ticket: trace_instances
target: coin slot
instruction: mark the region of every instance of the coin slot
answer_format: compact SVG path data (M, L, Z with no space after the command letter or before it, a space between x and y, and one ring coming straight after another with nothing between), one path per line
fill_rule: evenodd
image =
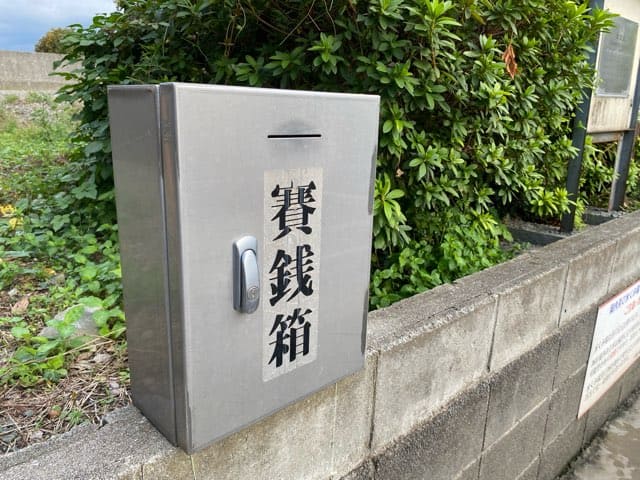
M312 133L310 134L271 134L267 135L267 138L272 139L287 139L308 138L321 138L322 136L321 134L317 133Z

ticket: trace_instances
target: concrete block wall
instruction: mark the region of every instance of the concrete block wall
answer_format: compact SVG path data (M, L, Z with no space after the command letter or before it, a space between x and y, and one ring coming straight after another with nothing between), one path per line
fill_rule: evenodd
M640 212L625 216L499 265L370 314L365 369L191 456L169 445L132 406L113 414L102 428L86 427L63 437L0 458L0 479L37 478L96 478L142 479L146 478L338 480L387 479L480 480L543 480L555 478L626 397L640 385L640 360L634 365L584 417L576 418L598 305L640 277Z
M53 70L53 62L63 58L58 54L5 51L0 50L0 90L33 91L54 91L64 85L65 81L62 77L49 75Z

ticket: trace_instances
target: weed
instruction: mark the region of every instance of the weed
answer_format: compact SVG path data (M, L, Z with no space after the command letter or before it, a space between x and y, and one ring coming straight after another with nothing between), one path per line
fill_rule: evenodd
M17 103L20 101L20 96L15 94L6 94L0 103L0 105L9 105Z
M27 103L42 103L50 105L54 105L55 101L54 97L44 92L33 91L28 93L25 99Z
M7 130L11 128L15 128L15 124L16 122L14 116L0 103L0 130Z
M77 408L73 408L65 412L65 419L70 425L74 426L79 424L86 420L86 416L82 409Z
M23 386L31 386L44 382L56 382L67 375L69 365L78 354L95 344L98 339L75 335L76 321L90 307L101 337L114 340L123 339L124 315L120 307L121 297L119 255L112 194L99 196L86 169L66 159L73 150L82 147L69 142L69 138L75 125L70 118L74 110L70 106L55 104L51 96L36 93L27 95L25 103L30 106L24 125L5 125L0 132L0 289L15 292L24 303L24 308L14 308L0 319L0 327L11 336L9 356L0 363L0 384L17 383ZM40 334L45 325L57 333L52 337ZM55 316L59 311L69 307L64 316Z
M95 185L95 172L87 161L71 157L86 146L69 140L77 125L72 119L75 109L68 104L54 102L50 95L32 94L13 103L0 102L0 425L15 425L15 429L0 439L0 452L15 449L64 431L86 420L97 422L109 410L128 403L124 315L121 308L120 267L112 191L99 192ZM95 323L98 331L91 335L80 333L77 328L79 319L88 315Z

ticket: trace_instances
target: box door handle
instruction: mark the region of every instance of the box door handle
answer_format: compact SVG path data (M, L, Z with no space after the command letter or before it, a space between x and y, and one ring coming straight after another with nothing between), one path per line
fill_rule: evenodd
M260 298L260 289L259 272L257 260L257 242L254 236L245 236L233 243L233 261L234 289L233 293L234 309L242 313L253 313L257 309Z

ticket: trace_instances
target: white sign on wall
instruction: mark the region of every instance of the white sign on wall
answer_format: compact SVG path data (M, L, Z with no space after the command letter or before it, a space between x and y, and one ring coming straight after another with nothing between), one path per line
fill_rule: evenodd
M599 307L578 414L578 419L592 407L640 356L640 281L638 281Z

